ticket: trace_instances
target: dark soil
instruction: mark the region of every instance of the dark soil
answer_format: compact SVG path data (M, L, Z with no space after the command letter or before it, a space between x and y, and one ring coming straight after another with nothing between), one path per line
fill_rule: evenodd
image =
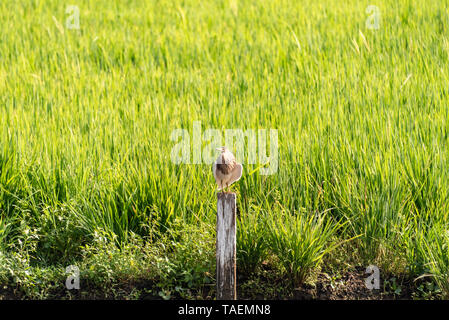
M424 280L413 281L415 279L405 276L384 275L380 278L379 289L368 289L365 283L365 279L369 276L365 272L365 268L356 268L355 270L347 272L338 277L333 278L325 273L320 273L312 284L305 283L296 287L288 281L284 279L273 279L269 272L257 279L245 279L241 278L237 296L241 299L278 299L301 300L399 300L422 299L430 299L441 298L438 291L435 292L422 290L426 283Z
M240 275L237 280L238 285L237 292L238 299L245 300L255 299L260 300L372 300L413 299L436 299L441 298L439 291L426 291L426 282L422 280L415 281L411 278L385 275L380 279L380 288L371 290L366 287L365 280L368 275L364 273L365 268L358 268L333 278L325 273L320 273L312 283L305 283L299 286L294 286L290 280L276 278L276 273L268 269L255 276L247 277ZM69 291L64 288L53 289L48 299L81 299L99 300L120 299L162 299L153 288L154 283L142 280L135 282L119 283L105 293L104 288L97 288L93 286L88 286L82 290L73 290ZM0 287L0 300L29 299L25 293L18 288ZM198 290L191 290L188 295L189 299L215 299L215 288L213 284ZM179 294L173 293L170 299L183 299Z

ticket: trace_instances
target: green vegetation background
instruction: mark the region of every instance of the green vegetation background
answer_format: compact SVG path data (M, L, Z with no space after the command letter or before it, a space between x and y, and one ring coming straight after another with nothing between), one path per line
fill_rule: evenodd
M261 176L254 165L244 165L244 176L233 188L238 194L238 273L250 277L266 266L296 286L312 279L317 272L339 273L356 266L378 265L383 272L415 278L428 273L445 295L449 294L448 174L448 138L449 26L447 1L293 1L289 0L145 1L6 1L0 3L0 286L22 297L45 298L56 292L71 297L64 287L66 265L80 266L82 287L99 287L104 293L139 280L151 285L154 295L192 297L203 289L213 296L214 280L215 185L209 165L174 165L170 159L172 129L191 128L193 121L201 121L204 128L277 129L279 133L279 169L276 175ZM80 8L80 31L65 28L67 6L74 4ZM367 5L379 6L381 22L379 30L366 29Z

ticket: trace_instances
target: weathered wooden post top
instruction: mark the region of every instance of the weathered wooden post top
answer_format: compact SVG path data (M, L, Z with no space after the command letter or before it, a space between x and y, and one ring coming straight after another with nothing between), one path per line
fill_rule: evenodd
M216 252L216 265L217 295L217 300L234 300L237 298L236 289L236 194L219 192L217 195L217 201Z

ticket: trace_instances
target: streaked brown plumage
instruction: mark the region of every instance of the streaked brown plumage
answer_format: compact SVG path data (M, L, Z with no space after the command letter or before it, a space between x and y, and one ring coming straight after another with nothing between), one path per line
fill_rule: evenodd
M226 158L224 154L221 154L221 163L217 163L217 170L221 171L222 173L226 175L230 173L235 168L236 164L235 158L227 159Z
M221 190L229 186L240 179L242 174L242 165L236 162L234 155L225 147L217 148L221 152L213 166L213 173L216 181L218 185L218 189Z

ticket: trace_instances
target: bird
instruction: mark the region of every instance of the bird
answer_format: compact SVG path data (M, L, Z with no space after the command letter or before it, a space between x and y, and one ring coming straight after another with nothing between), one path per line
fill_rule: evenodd
M221 152L217 159L213 165L212 169L214 177L218 186L218 190L222 190L222 194L225 187L228 188L228 192L229 192L231 184L237 181L241 178L243 166L239 163L237 163L235 158L231 151L225 146L215 149Z

